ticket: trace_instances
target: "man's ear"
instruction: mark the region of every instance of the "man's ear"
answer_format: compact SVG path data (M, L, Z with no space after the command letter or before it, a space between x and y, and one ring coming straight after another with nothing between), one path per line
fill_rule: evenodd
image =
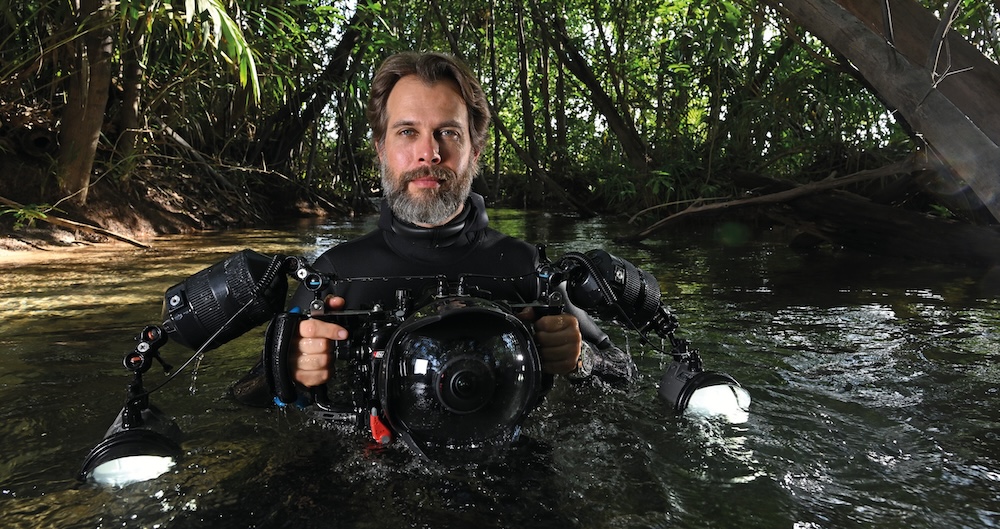
M383 149L384 145L381 141L372 139L372 143L377 155L379 161L384 163L385 161L383 158L384 151Z

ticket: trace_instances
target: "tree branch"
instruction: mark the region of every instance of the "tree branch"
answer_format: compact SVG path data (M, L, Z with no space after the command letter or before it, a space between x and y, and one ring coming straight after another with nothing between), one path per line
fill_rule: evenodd
M875 169L862 171L838 178L830 178L796 187L788 190L761 196L705 205L693 205L683 210L658 221L635 234L617 239L623 242L639 242L665 226L681 218L703 213L753 205L779 203L810 194L877 178L912 172L923 166L912 156L904 160Z

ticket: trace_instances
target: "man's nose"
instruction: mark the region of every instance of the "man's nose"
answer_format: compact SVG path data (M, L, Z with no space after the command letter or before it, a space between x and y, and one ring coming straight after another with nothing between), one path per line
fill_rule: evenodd
M441 163L442 159L440 151L440 142L434 136L425 136L425 140L419 143L418 150L418 158L419 162L434 165Z

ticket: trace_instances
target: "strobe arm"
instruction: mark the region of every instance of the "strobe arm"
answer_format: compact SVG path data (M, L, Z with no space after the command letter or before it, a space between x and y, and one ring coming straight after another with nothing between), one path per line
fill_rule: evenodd
M167 332L162 327L154 325L148 325L134 338L138 342L133 351L126 354L123 360L124 367L137 374L145 373L151 366L154 359L163 367L165 373L172 371L172 366L166 363L159 354L159 349L168 342Z
M127 429L140 427L144 425L143 411L149 409L149 393L145 391L141 375L150 369L154 360L161 364L165 373L169 373L173 368L163 360L159 353L159 348L167 343L167 334L160 326L151 325L145 327L135 338L137 344L133 351L126 353L123 359L123 366L133 372L133 379L128 387L126 401L121 414L122 426Z

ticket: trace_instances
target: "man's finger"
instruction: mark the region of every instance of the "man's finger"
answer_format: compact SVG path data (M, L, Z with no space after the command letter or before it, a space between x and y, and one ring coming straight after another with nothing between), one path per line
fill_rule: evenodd
M300 323L299 330L300 336L304 338L323 338L331 340L343 340L347 338L347 330L340 326L332 323L316 319L305 319Z

